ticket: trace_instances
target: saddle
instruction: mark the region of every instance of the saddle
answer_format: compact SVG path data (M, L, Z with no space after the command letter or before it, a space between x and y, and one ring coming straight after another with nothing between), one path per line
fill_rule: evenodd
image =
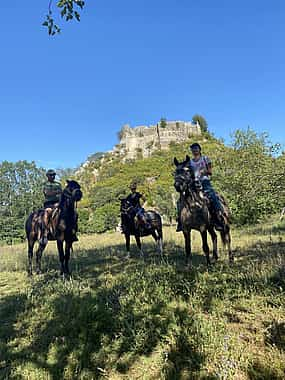
M142 234L145 231L147 231L152 228L151 224L151 220L148 215L147 213L144 209L140 209L139 212L137 212L134 218L135 226Z

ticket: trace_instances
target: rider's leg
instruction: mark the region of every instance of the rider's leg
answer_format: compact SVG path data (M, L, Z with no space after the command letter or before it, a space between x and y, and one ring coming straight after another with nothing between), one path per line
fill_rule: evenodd
M223 209L219 199L218 198L214 189L213 188L211 183L209 179L203 179L202 182L203 191L207 194L211 201L216 212L224 210Z
M137 207L136 216L141 224L145 226L146 229L151 228L151 224L149 222L146 218L145 211L142 207L138 208Z
M212 203L213 206L215 211L215 225L217 229L221 229L222 230L224 226L223 212L223 208L219 199L216 194L214 189L213 188L209 179L204 179L203 181L202 179L202 184L203 190L209 198Z
M181 203L180 198L179 198L176 205L177 205L177 225L176 232L181 232L182 230L181 217L180 213L181 215Z
M49 208L45 208L42 220L41 237L39 241L40 241L40 244L45 245L47 244L48 238L48 234L50 226L50 219L52 211L52 208L48 207Z

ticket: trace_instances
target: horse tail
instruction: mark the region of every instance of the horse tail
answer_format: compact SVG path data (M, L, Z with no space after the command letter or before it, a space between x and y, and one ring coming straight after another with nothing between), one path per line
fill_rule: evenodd
M25 227L25 231L27 240L29 240L30 234L32 230L32 221L34 214L35 213L31 213L27 219L26 218Z
M163 234L162 223L162 219L160 215L161 214L157 214L158 218L158 225L157 229L160 239L163 240Z

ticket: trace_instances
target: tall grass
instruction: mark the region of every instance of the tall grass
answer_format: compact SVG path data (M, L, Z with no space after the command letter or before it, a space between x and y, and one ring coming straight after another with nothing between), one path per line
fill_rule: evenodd
M0 379L7 379L148 379L277 379L285 379L285 279L284 261L285 247L282 237L282 225L271 229L271 224L247 230L236 230L233 237L236 260L234 266L229 266L226 253L222 252L219 262L210 270L206 268L198 234L193 233L194 269L188 272L185 268L182 236L170 228L165 230L165 258L161 260L151 239L144 238L146 257L142 259L133 245L131 259L126 260L123 237L117 233L82 237L75 247L72 259L73 274L71 281L65 281L58 275L58 262L55 245L51 242L43 258L44 274L30 279L26 274L26 250L24 245L0 248Z

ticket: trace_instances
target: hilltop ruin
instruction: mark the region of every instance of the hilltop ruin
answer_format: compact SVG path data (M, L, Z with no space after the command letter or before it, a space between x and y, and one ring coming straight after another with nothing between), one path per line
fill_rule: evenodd
M140 154L144 157L149 157L154 150L161 149L167 149L172 142L179 143L186 141L191 137L201 135L201 129L198 122L194 124L192 122L178 121L166 121L163 123L157 123L156 125L146 126L138 126L131 128L129 124L124 125L119 133L120 142L112 151L125 157L125 159L135 159Z

